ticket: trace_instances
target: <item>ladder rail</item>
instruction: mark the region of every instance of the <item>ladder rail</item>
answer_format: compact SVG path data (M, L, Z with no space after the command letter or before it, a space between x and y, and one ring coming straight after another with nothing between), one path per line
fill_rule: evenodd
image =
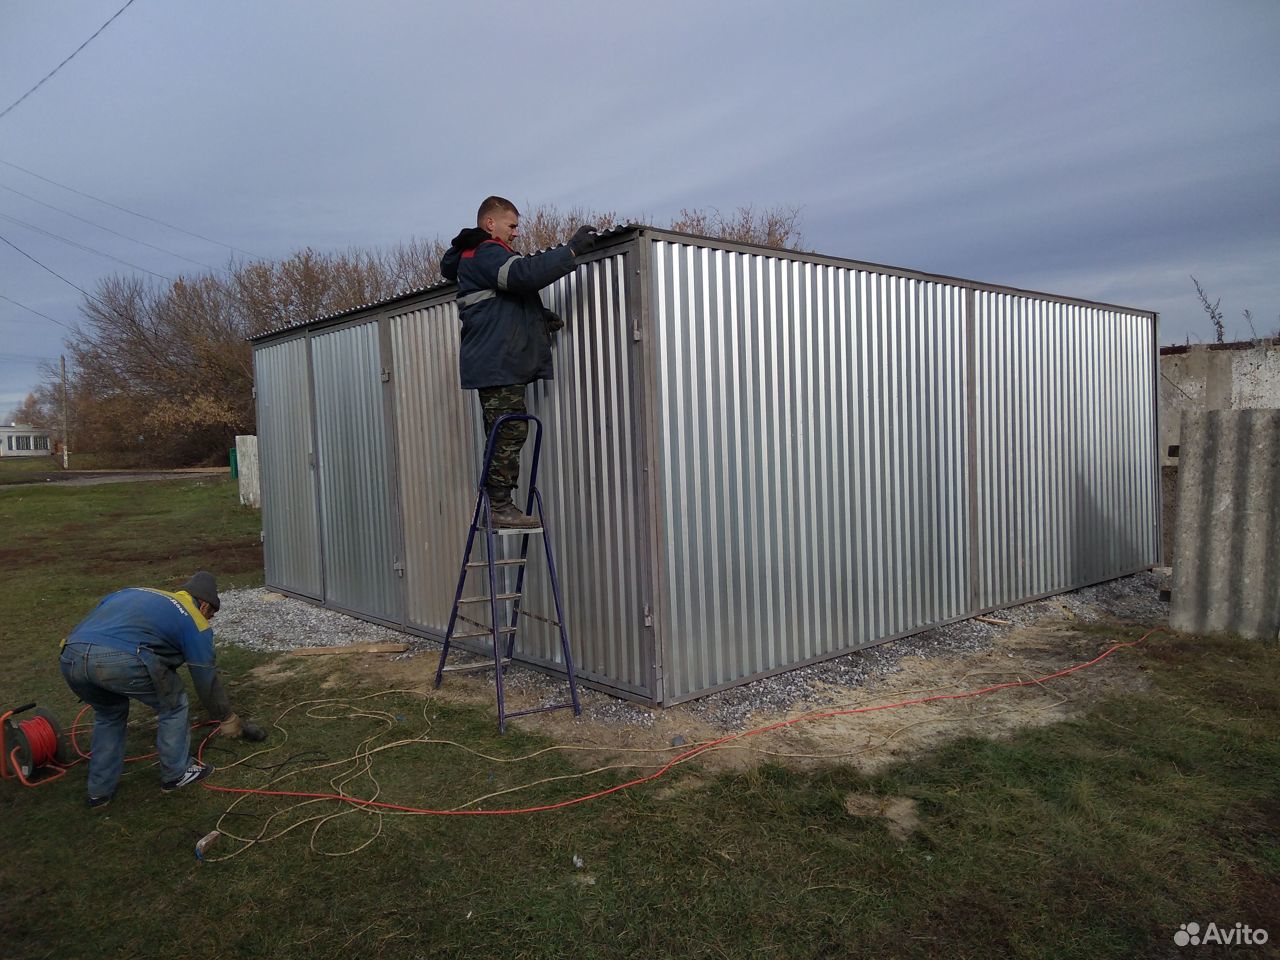
M487 439L477 495L448 626L435 676L435 687L440 687L445 672L454 672L455 668L445 666L454 638L490 636L493 663L499 731L504 732L507 718L572 706L575 715L581 715L575 668L570 650L559 581L547 528L543 500L537 485L543 438L543 424L538 417L526 414L501 414L495 421ZM505 703L503 667L512 662L519 630L530 538L535 533L541 533L556 613L555 622L528 612L524 616L557 626L571 697L570 702L507 713ZM529 476L526 515L538 517L540 528L535 530L513 529L505 532L521 532L519 558L497 558L492 502L488 492L488 480L499 430L509 421L533 422L534 443ZM488 596L464 597L468 572L482 566L486 568ZM486 599L489 605L490 623L482 624L461 614L459 608L464 603L483 603ZM514 592L500 593L497 580L497 568L517 566ZM477 533L483 527L486 555L483 562L471 561ZM498 602L511 603L510 618L506 627L500 624ZM459 620L480 628L483 632L457 632ZM505 650L500 637L506 635Z

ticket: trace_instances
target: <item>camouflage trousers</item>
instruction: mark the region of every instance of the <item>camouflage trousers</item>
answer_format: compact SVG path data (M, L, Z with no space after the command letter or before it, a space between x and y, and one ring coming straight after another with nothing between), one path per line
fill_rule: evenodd
M504 424L495 443L487 485L491 498L499 503L509 498L509 492L518 486L520 467L519 458L528 433L528 424L525 420ZM477 392L482 410L486 441L497 419L504 414L527 414L525 384L494 387L479 388Z

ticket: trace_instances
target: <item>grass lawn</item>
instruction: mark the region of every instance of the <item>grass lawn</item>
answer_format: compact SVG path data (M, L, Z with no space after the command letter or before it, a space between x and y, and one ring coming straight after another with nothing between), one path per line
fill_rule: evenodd
M774 765L714 776L688 763L657 782L554 812L514 816L450 817L380 814L331 801L224 794L196 787L162 796L150 760L130 764L114 803L92 813L84 805L84 766L39 789L0 782L0 955L5 958L700 957L1171 957L1180 923L1267 928L1274 943L1240 954L1262 956L1280 942L1280 666L1275 645L1233 639L1159 635L1116 656L1136 660L1152 679L1149 693L1099 701L1084 716L996 741L968 737L868 776L845 764L801 772ZM517 760L550 744L518 729L498 737L488 705L450 705L414 691L384 691L351 674L340 657L294 658L226 648L218 658L236 707L279 724L261 756L245 743L210 743L216 785L359 795L414 807L446 808L512 786L548 781L485 805L554 803L634 776L623 769L579 780L584 765L560 751ZM78 708L56 669L58 641L101 596L123 585L175 586L199 566L214 570L223 589L261 583L257 513L237 506L234 485L220 479L0 491L0 610L0 705L38 701L68 723ZM880 817L851 816L845 805L853 793L914 799L922 823L902 839ZM149 710L137 708L130 747L145 754L155 733ZM224 832L203 863L194 856L194 842L220 824ZM1115 639L1136 639L1145 629L1112 630Z
M44 481L47 477L56 478L63 474L61 454L46 456L0 458L0 486ZM68 458L68 470L73 471L108 471L119 467L120 457L107 454L84 453L71 453Z

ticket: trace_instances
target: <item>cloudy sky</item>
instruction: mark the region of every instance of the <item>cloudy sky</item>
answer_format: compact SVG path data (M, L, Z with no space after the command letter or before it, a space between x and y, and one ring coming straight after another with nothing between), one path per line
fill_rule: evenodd
M136 0L46 83L8 109L120 9L126 0L0 1L0 146L0 239L0 309L0 417L39 380L38 363L57 357L83 296L105 275L143 270L163 278L225 266L230 257L282 257L305 245L324 250L454 234L489 192L529 205L584 206L663 223L684 207L797 206L806 247L822 253L1158 310L1164 343L1213 339L1189 275L1222 300L1229 339L1251 335L1241 311L1251 308L1259 336L1280 328L1280 2L1273 0L803 2L412 2L408 0Z

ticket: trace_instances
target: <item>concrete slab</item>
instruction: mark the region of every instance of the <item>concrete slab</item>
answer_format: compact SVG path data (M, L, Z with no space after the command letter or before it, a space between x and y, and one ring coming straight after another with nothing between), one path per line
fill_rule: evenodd
M1260 639L1276 639L1280 631L1280 410L1236 410L1183 414L1178 477L1178 509L1173 551L1173 586L1170 625L1185 632L1227 632Z

